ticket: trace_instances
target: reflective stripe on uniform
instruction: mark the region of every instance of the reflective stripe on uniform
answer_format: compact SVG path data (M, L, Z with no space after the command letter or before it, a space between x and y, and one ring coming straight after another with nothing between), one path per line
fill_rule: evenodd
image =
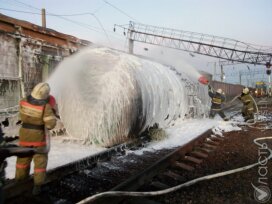
M254 108L250 108L247 110L254 110Z
M16 167L17 168L22 169L29 168L29 165L27 164L18 164L17 162Z
M47 170L44 168L36 168L35 167L34 172L37 173L45 172Z
M20 141L19 144L21 146L31 146L35 147L46 146L46 142L45 141L41 142L32 142Z
M33 105L25 101L21 101L20 104L21 106L20 111L21 113L26 115L29 116L37 118L41 118L43 113L44 107L44 106Z
M42 110L43 110L44 107L43 106L33 105L25 101L21 101L20 104L20 105L35 109Z
M221 104L222 103L222 99L220 98L212 98L212 102L217 104Z
M43 118L44 121L55 120L55 116L48 116L46 117Z

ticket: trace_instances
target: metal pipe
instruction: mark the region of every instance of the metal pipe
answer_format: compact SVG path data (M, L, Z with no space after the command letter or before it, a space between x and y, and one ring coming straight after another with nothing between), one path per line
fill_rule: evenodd
M44 8L43 7L41 11L42 19L42 27L46 28L46 12Z

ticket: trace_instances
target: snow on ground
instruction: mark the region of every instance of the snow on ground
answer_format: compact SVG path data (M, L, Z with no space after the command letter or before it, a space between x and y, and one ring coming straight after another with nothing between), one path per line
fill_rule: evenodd
M166 129L167 137L165 140L159 141L155 141L150 143L145 147L139 150L133 151L129 151L126 153L133 153L139 155L143 154L144 151L154 151L166 148L173 148L185 144L207 130L213 127L214 134L223 135L221 133L236 130L240 130L240 128L235 125L231 122L225 122L217 117L213 120L209 119L197 119L183 120L177 121L170 127ZM89 146L85 146L80 144L68 143L63 143L61 136L55 137L51 140L51 149L49 154L48 169L52 169L59 166L69 163L104 150L106 148L96 148ZM9 157L8 160L8 166L6 169L6 174L7 178L14 178L15 173L15 169L16 157ZM33 173L33 163L30 171Z

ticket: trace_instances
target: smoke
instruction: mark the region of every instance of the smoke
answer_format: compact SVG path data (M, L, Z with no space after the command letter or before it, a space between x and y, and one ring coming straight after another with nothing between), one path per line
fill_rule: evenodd
M136 137L147 128L157 123L160 127L165 128L169 126L172 121L190 114L201 116L206 112L207 97L204 93L203 88L198 86L198 83L194 83L184 74L173 67L166 66L155 62L106 48L87 48L72 56L66 59L58 66L56 71L48 81L52 89L52 93L56 96L62 121L70 136L82 140L86 144L90 144L104 146L111 146L126 141L131 137ZM195 105L195 109L190 109Z

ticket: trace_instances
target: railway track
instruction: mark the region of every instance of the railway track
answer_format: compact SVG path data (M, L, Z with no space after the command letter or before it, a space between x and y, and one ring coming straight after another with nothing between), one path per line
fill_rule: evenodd
M110 191L146 191L159 190L166 189L172 187L171 185L177 185L178 183L182 183L186 181L186 178L183 178L182 173L185 171L194 171L207 158L210 153L216 150L224 139L222 137L213 135L211 130L208 130L194 139L188 143L180 147L169 153L165 156L147 168L137 174L132 176L123 182L111 189ZM80 203L138 203L157 203L154 201L145 199L145 198L112 197L104 197L91 202L90 202L88 198L81 201Z
M53 182L76 172L78 172L87 168L92 168L96 166L101 162L110 160L114 156L122 154L127 149L140 147L146 143L147 139L143 137L120 145L115 146L104 151L98 153L70 163L53 169L47 172L47 176L45 181L45 185L49 184ZM8 180L4 188L4 192L6 201L12 203L18 203L15 201L23 195L31 198L31 190L33 186L33 176L30 176L28 179L22 182L17 182L14 180Z
M125 191L141 189L156 189L166 188L170 186L165 180L184 181L179 172L186 171L192 171L205 160L208 155L215 150L223 139L222 137L218 137L213 135L210 129L188 143L178 148L171 150L164 150L157 155L151 155L152 159L141 163L142 168L138 168L132 171L130 165L127 172L120 176L120 169L111 166L107 166L107 162L118 160L119 156L130 150L141 147L146 143L147 139L143 137L139 139L110 148L107 150L57 168L48 171L44 189L45 189L42 201L32 197L31 192L33 184L33 178L31 177L26 181L18 183L12 180L5 186L4 191L7 203L15 203L19 200L24 203L49 203L55 203L59 200L64 201L61 203L74 203L94 194L110 190L120 190ZM116 166L118 167L122 165L119 160ZM76 191L77 195L72 194ZM117 199L116 203L120 202ZM110 181L115 179L115 181Z
M12 181L5 188L7 203L75 203L89 196L94 194L111 190L126 191L135 191L139 189L150 190L167 188L171 186L167 181L184 182L185 180L182 176L182 172L187 171L193 171L207 158L209 154L215 150L224 139L222 137L213 135L212 130L208 130L186 144L178 148L171 150L166 150L157 155L144 165L144 161L141 165L142 169L133 171L128 167L128 172L125 176L115 175L113 166L108 166L105 175L105 167L107 163L116 160L120 161L120 156L126 150L142 145L144 138L140 141L135 141L117 146L99 154L88 157L76 162L62 166L48 172L46 183L44 187L45 191L40 197L32 197L30 189L32 189L32 178L22 183L17 184ZM94 203L126 203L127 199L114 197L116 198L111 198L99 199ZM128 202L140 202L137 198ZM115 171L124 174L117 168ZM101 171L104 171L102 176ZM115 179L115 182L110 181Z

